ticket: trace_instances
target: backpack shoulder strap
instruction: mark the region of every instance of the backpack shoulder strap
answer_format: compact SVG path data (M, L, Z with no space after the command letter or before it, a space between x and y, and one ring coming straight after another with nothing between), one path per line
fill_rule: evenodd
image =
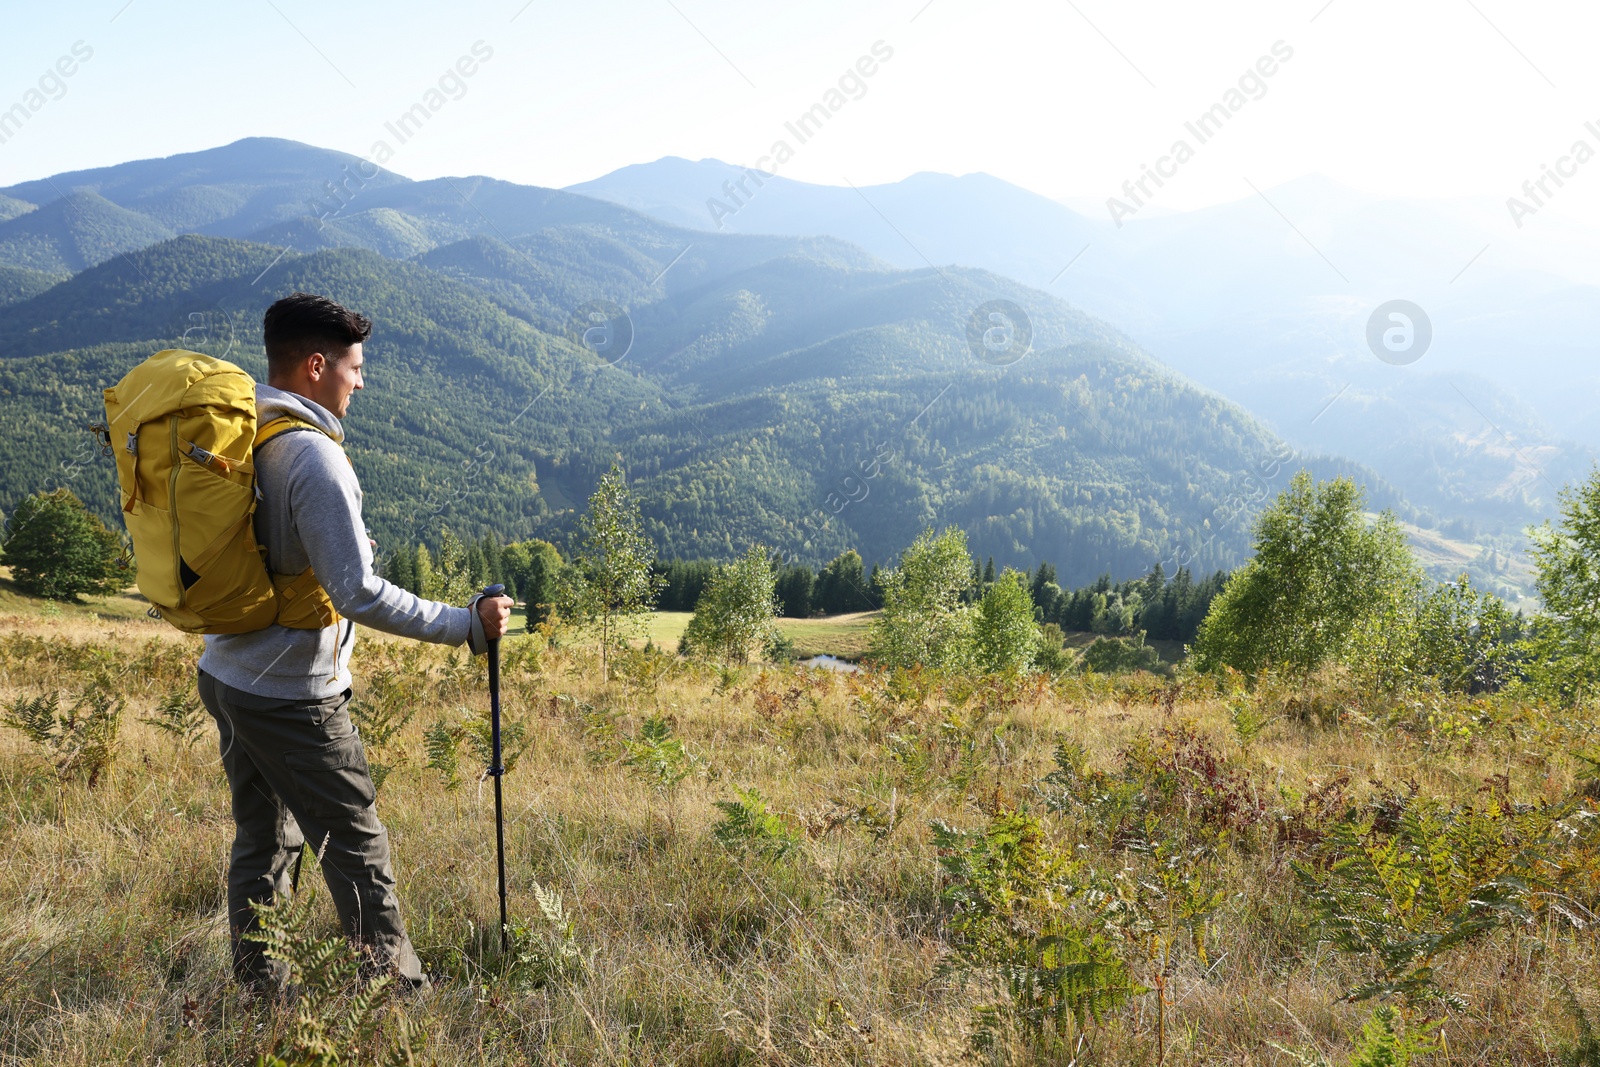
M255 437L253 447L258 449L264 444L285 433L303 431L313 431L321 433L333 440L322 428L313 423L292 416L282 415L270 420L259 427Z
M348 454L344 452L343 446L321 427L313 423L291 416L284 415L270 420L259 427L252 447L259 450L262 445L286 433L304 431L310 431L320 433L335 443L347 460L353 466Z

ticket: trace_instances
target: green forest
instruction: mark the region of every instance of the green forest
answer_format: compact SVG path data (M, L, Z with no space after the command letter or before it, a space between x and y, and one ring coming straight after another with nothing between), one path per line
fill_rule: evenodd
M284 255L269 247L211 238L183 237L110 261L0 313L0 417L11 430L0 443L0 506L10 510L31 491L67 486L110 522L115 517L110 464L96 453L87 426L101 419L100 392L159 347L186 347L229 358L259 376L265 368L254 326L270 297L297 289L330 293L375 315L379 328L369 348L368 383L348 418L348 450L364 484L368 525L380 543L436 541L442 529L564 544L579 504L611 461L620 460L643 501L649 532L664 557L725 558L755 539L816 567L852 546L881 561L930 522L959 523L971 531L975 549L1005 565L1031 566L1052 558L1070 583L1145 572L1156 561L1203 570L1238 562L1250 509L1283 448L1240 411L1187 385L1121 345L1093 339L1037 354L1003 371L974 361L927 323L892 322L824 338L748 380L710 373L703 360L739 364L739 344L676 371L666 360L708 340L669 333L650 347L640 325L639 364L608 365L572 339L535 329L470 284L360 249ZM953 322L961 298L933 277L921 283ZM250 283L270 266L273 288Z

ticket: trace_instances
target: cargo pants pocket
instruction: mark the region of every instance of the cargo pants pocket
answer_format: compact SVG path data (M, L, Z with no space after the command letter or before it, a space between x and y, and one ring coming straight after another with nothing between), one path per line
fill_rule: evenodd
M306 812L319 818L347 818L358 814L372 805L376 794L364 754L359 733L353 732L316 748L283 753L282 757L295 783Z

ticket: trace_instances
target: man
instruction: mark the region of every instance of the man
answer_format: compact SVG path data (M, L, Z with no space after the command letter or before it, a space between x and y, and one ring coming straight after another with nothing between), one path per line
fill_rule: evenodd
M257 386L258 427L288 415L294 428L263 441L254 456L259 500L253 524L274 575L299 575L309 567L332 606L319 629L276 625L250 633L207 636L198 679L201 699L217 721L237 829L229 869L229 912L235 977L256 989L282 985L284 965L266 958L257 943L240 938L258 925L251 905L288 892L302 842L317 852L344 931L369 951L373 967L391 969L413 987L427 983L400 916L386 833L374 810L375 791L358 734L347 713L351 682L349 663L356 623L405 637L451 645L469 644L477 654L505 632L511 600L477 597L465 608L420 599L377 576L361 513L362 489L338 442L353 393L363 387L363 342L371 335L371 321L323 297L296 293L271 305L263 319L269 382Z

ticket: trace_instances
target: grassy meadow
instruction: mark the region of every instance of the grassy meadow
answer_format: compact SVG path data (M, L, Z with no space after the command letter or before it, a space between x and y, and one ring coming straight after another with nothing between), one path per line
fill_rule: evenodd
M951 679L752 666L736 672L634 649L603 688L590 650L528 634L504 642L504 706L515 764L505 779L511 908L520 947L508 960L497 951L492 793L462 729L487 703L482 659L366 634L356 653L356 700L412 936L438 988L384 1008L384 1035L404 1016L426 1033L416 1061L443 1064L1350 1064L1356 1048L1380 1003L1433 1048L1410 1062L1464 1064L1600 1063L1585 1020L1600 1002L1600 959L1589 920L1600 894L1600 850L1589 827L1592 723L1498 697L1374 699L1327 676L1306 689L1184 677ZM108 764L96 775L12 729L0 729L0 1064L248 1064L285 1039L308 1006L250 999L229 985L223 879L233 827L210 720L186 708L199 640L104 605L48 609L12 595L0 607L0 702L110 691L124 701ZM335 930L325 895L314 900L313 934ZM1361 919L1342 937L1321 919L1341 909ZM1376 979L1388 993L1358 1001L1347 996ZM808 623L785 623L800 648Z
M823 654L854 661L866 655L868 648L868 631L875 612L863 612L820 618L780 618L776 620L777 628L793 645L796 656L803 659ZM658 611L651 614L644 635L633 643L641 646L647 641L666 651L674 651L692 616L691 612Z

